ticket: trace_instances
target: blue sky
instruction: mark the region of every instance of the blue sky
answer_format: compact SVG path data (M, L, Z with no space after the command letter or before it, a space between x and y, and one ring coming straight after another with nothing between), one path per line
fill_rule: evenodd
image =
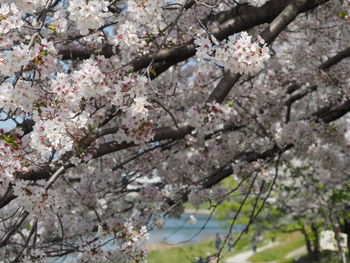
M5 121L0 121L0 129L4 129L6 131L13 129L16 125L15 122L12 121L12 120L9 120ZM4 118L6 115L4 113L0 113L0 118Z

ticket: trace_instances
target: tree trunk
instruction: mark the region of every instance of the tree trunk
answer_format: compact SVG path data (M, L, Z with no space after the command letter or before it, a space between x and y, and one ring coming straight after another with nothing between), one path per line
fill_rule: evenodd
M348 252L349 250L348 256L350 260L350 220L348 219L344 219L344 224L341 225L341 230L342 232L347 234L348 236L347 242Z
M308 234L304 225L301 226L301 231L304 236L305 241L308 255L311 259L313 255L313 253L310 239L308 235Z
M313 252L313 256L315 259L319 259L320 253L319 240L318 229L316 225L317 224L312 223L311 225L311 229L313 234L313 248L314 248Z

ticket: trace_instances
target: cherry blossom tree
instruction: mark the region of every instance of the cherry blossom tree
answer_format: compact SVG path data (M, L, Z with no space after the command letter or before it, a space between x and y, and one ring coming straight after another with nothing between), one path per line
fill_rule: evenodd
M188 0L182 1L138 0L1 0L0 15L0 105L2 121L12 121L15 128L1 130L0 137L0 257L7 262L42 262L47 259L73 255L77 262L145 262L148 254L143 245L150 230L162 226L165 217L180 215L184 210L183 203L188 202L195 206L210 200L213 211L233 194L242 194L241 205L249 198L256 198L244 235L271 197L289 199L284 193L273 192L275 184L289 185L295 179L281 170L287 161L300 161L311 164L316 168L315 178L328 186L324 196L311 195L316 204L324 205L335 190L347 193L349 189L343 182L349 179L349 125L347 114L350 110L349 61L350 2L346 0L227 0ZM299 177L300 189L312 189L313 182ZM229 176L236 184L224 186L220 183ZM230 233L240 213L240 207L232 219ZM349 207L343 199L337 210ZM306 203L298 203L296 207L301 210ZM221 260L222 248L216 258ZM295 207L295 200L287 206Z
M338 174L345 171L339 162L336 163L336 170L332 167L326 169L316 163L306 165L301 161L292 160L293 162L286 162L284 166L285 171L285 175L279 177L276 183L275 192L273 195L283 198L273 198L270 205L281 212L280 222L275 224L280 227L287 223L287 227L289 231L294 230L300 231L304 235L309 256L314 258L318 258L320 254L320 234L321 230L331 229L335 232L344 232L349 235L349 230L347 226L349 221L348 208L349 210L349 185L346 173ZM347 262L342 259L340 262ZM291 221L293 225L288 225Z

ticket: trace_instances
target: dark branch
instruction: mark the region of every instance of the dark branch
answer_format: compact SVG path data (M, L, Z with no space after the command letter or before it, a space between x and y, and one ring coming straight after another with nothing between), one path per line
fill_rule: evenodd
M349 47L334 55L336 56L331 57L326 61L319 66L319 69L322 70L326 70L330 68L332 66L336 64L342 60L346 58L350 57L350 47Z

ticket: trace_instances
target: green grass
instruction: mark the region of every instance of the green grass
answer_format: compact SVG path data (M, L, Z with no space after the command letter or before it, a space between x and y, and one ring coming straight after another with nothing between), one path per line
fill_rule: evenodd
M291 234L280 235L277 239L278 244L275 246L255 254L249 259L252 262L268 262L280 260L283 260L287 254L305 245L304 239L302 235L296 232Z
M213 254L213 253L217 252L214 245L214 237L212 240L200 242L194 245L184 246L180 246L156 250L149 252L148 263L183 263L190 262L195 258L201 257L205 258L207 253ZM232 251L228 253L227 252L226 246L222 253L225 254L225 258L232 256L240 252L251 249L251 235L245 235L236 245ZM265 242L261 242L258 246L263 246Z
M195 245L169 248L158 250L152 251L149 253L148 262L151 263L157 263L188 262L195 257L199 257L200 256L205 257L207 252L211 253L215 253L214 241L207 241L205 242L201 242Z
M194 245L189 245L179 246L150 251L148 259L149 263L179 263L193 262L195 258L201 257L205 258L208 252L211 254L217 252L214 245L214 237L212 240L204 241L198 243ZM253 262L266 262L283 259L288 253L303 246L304 244L304 240L302 235L298 233L294 233L290 234L278 234L276 241L278 242L276 246L272 247L261 252L256 253L250 260ZM248 234L243 236L232 251L226 254L227 251L226 246L223 252L225 255L225 259L243 251L252 250L251 245L252 235ZM264 246L270 240L259 242L258 247ZM307 263L305 262L300 262L286 261L285 263ZM330 263L334 262L326 262Z

